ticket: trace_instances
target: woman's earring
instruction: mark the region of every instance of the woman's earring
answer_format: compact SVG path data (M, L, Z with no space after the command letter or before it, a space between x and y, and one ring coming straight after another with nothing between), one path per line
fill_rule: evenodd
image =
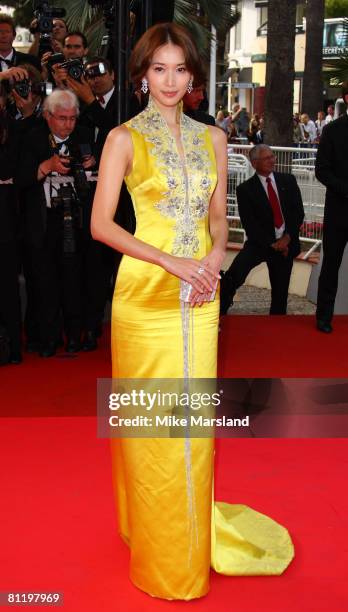
M187 93L191 93L193 89L193 81L192 77L191 77L188 84L187 89Z
M143 94L146 94L148 91L148 82L146 78L143 78L141 82L141 90Z

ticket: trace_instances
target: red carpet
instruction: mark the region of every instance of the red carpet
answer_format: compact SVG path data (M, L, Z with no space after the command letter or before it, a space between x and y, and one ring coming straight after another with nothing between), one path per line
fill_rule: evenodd
M0 591L61 591L65 596L64 610L71 612L184 610L188 608L201 611L268 612L343 612L348 606L347 578L348 552L348 497L345 484L348 453L347 440L236 439L217 440L216 490L218 499L238 503L245 503L271 516L289 528L296 548L296 558L283 576L233 578L212 574L211 591L204 599L187 603L155 600L135 589L128 580L128 550L117 536L111 486L108 441L96 439L95 402L95 377L109 375L110 369L106 338L100 351L71 359L58 356L46 361L29 355L21 367L3 367L0 372L2 404L1 437L1 504ZM335 321L335 333L328 337L313 330L313 320L306 317L241 317L227 317L222 325L220 353L220 374L225 376L344 377L348 326L348 319L342 316Z

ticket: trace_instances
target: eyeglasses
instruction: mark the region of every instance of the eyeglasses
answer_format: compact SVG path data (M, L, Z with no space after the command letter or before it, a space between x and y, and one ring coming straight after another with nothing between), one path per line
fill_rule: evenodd
M77 115L70 116L56 115L50 112L49 114L57 121L61 122L62 123L75 122L77 119Z

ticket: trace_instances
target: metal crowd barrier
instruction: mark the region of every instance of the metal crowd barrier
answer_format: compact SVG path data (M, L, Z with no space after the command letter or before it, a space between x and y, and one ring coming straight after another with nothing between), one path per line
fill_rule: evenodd
M300 231L301 242L308 243L309 248L304 256L304 260L321 244L322 238L325 192L325 187L315 178L315 170L316 148L292 147L271 147L277 157L276 170L280 172L286 172L294 174L301 191L305 213L305 219ZM230 227L235 231L242 231L238 211L236 197L236 186L251 177L254 172L249 160L248 153L253 145L231 144L228 147L228 175L227 216Z

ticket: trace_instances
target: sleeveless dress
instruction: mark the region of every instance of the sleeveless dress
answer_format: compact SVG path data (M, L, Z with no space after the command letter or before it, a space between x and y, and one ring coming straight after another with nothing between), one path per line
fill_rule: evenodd
M287 530L269 518L246 506L212 502L214 442L211 438L129 438L112 440L113 479L121 535L130 547L130 578L136 586L155 597L187 600L203 596L208 592L210 567L221 573L232 575L274 575L282 573L293 557L293 547ZM149 103L143 112L125 124L131 135L133 146L133 168L126 180L136 214L136 238L174 255L199 259L209 253L212 245L209 232L208 209L217 178L215 155L209 129L181 113L180 120L184 159L180 157L175 140L151 97ZM194 309L179 302L180 280L160 267L125 255L119 268L112 310L112 358L114 378L216 378L216 372L219 299Z

